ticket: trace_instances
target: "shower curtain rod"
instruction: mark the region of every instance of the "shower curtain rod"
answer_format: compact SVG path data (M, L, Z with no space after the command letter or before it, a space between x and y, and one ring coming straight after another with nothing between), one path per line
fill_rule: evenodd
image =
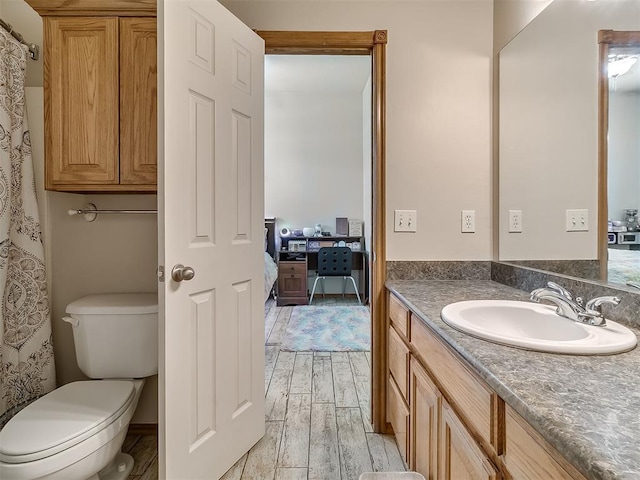
M39 46L34 43L30 43L26 42L21 34L14 30L12 26L0 18L0 26L2 27L18 41L28 47L30 57L34 60L38 60L39 56Z

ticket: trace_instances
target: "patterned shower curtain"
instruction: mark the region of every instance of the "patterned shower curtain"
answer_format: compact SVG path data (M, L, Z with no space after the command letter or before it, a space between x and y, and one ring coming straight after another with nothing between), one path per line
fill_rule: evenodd
M25 93L25 78L27 58L27 49L0 26L0 292L2 303L0 307L0 420L9 416L30 401L55 388L55 377L49 304L45 271L44 254L36 195L30 140L26 116Z

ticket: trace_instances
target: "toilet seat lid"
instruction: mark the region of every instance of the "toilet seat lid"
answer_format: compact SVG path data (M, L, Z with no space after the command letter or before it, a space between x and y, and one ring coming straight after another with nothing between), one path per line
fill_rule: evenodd
M131 403L135 395L135 389L132 381L125 380L99 381L81 381L67 384L40 398L23 409L10 420L0 432L0 459L10 463L32 461L52 455L79 443L104 428L118 418Z

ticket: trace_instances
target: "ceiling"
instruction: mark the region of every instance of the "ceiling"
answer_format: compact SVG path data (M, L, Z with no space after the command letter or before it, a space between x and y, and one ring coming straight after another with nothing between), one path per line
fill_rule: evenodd
M269 93L348 92L362 92L371 74L371 60L369 55L265 55L265 93Z

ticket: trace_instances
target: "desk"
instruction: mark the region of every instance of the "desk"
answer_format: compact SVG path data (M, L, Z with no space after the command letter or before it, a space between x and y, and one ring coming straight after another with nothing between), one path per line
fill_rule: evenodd
M309 237L290 237L280 237L281 245L277 256L278 264L278 282L277 305L306 305L308 301L308 281L309 271L317 271L318 251L321 247L337 246L337 242L344 241L347 247L355 241L361 248L357 250L352 250L352 270L361 272L358 288L364 304L368 296L368 256L364 248L364 237L339 236Z

